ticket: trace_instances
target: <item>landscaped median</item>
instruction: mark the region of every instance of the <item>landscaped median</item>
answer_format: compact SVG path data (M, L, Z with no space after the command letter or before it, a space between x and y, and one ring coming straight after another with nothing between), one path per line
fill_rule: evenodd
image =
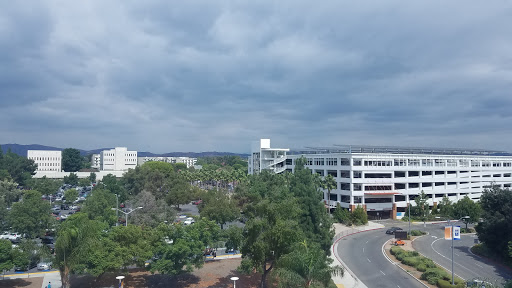
M389 249L390 257L396 259L397 262L401 262L399 265L413 276L422 281L427 287L454 288L462 288L466 286L463 280L457 277L455 279L455 285L451 285L451 275L441 267L437 266L432 260L421 255L415 251L409 251L397 246L391 246Z

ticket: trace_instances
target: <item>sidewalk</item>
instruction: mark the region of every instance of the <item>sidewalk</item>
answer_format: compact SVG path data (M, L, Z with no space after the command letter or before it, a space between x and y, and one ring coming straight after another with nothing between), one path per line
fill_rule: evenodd
M51 287L54 288L61 288L62 284L61 281L60 272L58 271L49 271L45 272L23 273L19 273L4 275L5 279L22 279L39 278L43 278L42 281L41 288L46 288L49 282L51 282Z
M349 235L363 231L378 229L386 227L384 225L369 221L367 225L361 226L348 227L344 225L337 223L333 224L335 229L335 236L333 240L332 252L330 257L334 260L331 266L340 265L345 268L345 272L343 277L337 276L333 276L332 278L337 287L342 288L367 288L350 270L340 257L338 257L336 253L337 249L338 241L342 238Z

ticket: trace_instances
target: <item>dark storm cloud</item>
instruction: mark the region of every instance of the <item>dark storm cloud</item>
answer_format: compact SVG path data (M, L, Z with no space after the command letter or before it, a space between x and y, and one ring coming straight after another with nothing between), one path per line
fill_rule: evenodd
M401 1L362 3L327 1L313 5L302 1L256 2L224 1L190 1L182 2L151 0L152 1L87 2L45 1L29 6L16 2L0 5L0 122L0 142L36 143L90 148L120 145L139 150L151 150L155 152L216 150L247 152L251 141L265 136L290 147L328 145L335 143L455 146L478 147L510 150L512 89L512 40L508 37L512 16L512 5L506 2L482 3L427 1L405 3Z

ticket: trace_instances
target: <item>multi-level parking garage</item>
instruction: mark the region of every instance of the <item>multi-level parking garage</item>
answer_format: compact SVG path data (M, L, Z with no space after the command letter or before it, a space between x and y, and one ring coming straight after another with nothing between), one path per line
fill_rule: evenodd
M414 206L414 199L422 190L428 195L430 206L437 205L445 195L455 202L466 196L476 201L479 199L485 187L493 183L503 188L510 188L512 181L512 155L498 151L468 149L418 148L363 146L346 146L341 145L330 147L310 147L306 149L287 153L280 149L277 157L272 161L272 149L269 147L264 150L266 164L257 168L268 169L276 172L293 171L297 158L306 157L308 168L322 176L331 175L336 179L337 188L331 192L330 201L327 201L327 191L323 196L332 209L339 203L343 207L352 209L358 205L363 205L371 216L386 218L402 218L409 202ZM254 150L249 160L250 164L255 162L254 157L259 151ZM257 173L258 169L250 169L249 173Z

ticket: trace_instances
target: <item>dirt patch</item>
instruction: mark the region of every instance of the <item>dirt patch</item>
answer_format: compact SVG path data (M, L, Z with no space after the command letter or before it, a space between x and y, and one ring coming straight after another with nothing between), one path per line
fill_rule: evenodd
M14 279L7 279L1 280L1 277L0 280L0 288L41 288L44 278L42 277L35 277L33 278L28 278L20 279L22 278Z
M422 282L422 283L431 288L438 288L436 287L438 286L429 284L428 282L420 279L423 272L417 271L414 267L406 265L402 263L398 260L395 257L395 256L390 253L390 249L394 246L392 241L390 241L385 245L384 249L386 254L392 261L397 263L396 265L402 268L414 277ZM415 251L413 247L412 246L412 241L410 240L404 240L405 244L405 245L401 246L404 250L411 251Z
M171 287L180 288L215 288L232 287L234 282L229 279L234 276L241 278L237 282L237 286L242 285L239 287L258 288L262 274L256 273L249 275L241 274L236 271L237 267L240 265L241 259L221 259L223 260L207 261L202 268L190 273L177 276L171 276L159 274L153 274L142 269L132 270L128 273L124 274L126 276L124 288L156 287L155 288ZM117 274L109 273L103 275L98 279L88 276L77 276L72 278L72 287L117 287L118 283L115 277L123 274Z

